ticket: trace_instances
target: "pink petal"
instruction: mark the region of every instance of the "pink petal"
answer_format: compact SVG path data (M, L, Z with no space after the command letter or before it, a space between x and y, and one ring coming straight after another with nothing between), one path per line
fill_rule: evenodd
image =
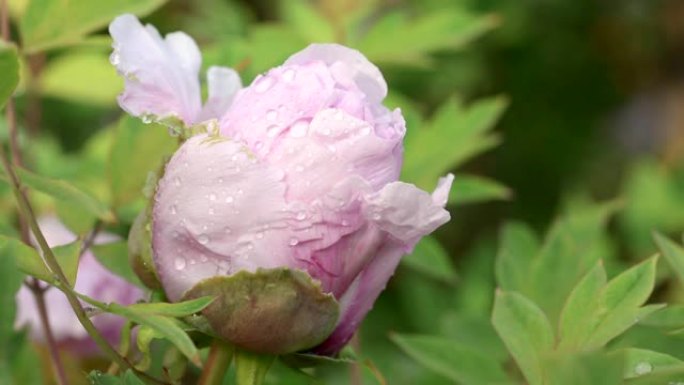
M127 14L118 17L110 24L109 31L114 41L114 51L110 59L125 80L125 90L119 97L119 105L130 114L148 119L152 118L158 120L170 117L178 117L188 125L193 123L200 111L201 103L198 75L201 62L200 52L192 38L181 32L170 33L164 40L152 25L143 26L134 15Z
M229 108L237 91L243 87L238 73L231 68L215 66L211 66L207 71L208 98L203 108L198 121L203 121L211 119L219 119Z
M302 65L317 61L321 61L331 67L339 79L350 79L367 95L369 103L378 103L382 101L387 94L387 85L379 69L373 64L362 54L358 51L338 44L312 44L303 50L295 54L286 60L285 65Z

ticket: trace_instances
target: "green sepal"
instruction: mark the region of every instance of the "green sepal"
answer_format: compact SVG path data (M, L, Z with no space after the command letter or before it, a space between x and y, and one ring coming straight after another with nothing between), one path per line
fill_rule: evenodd
M153 290L161 290L162 288L156 273L152 255L150 223L149 219L150 215L147 209L140 213L134 222L130 230L128 240L128 248L129 262L136 275L144 285Z
M291 353L313 347L325 340L333 331L339 315L339 306L333 296L322 291L320 284L303 271L284 268L276 269L258 269L255 273L244 271L228 276L217 276L199 282L184 295L183 300L207 296L217 297L215 301L204 309L202 313L217 336L247 351L256 353L278 355Z

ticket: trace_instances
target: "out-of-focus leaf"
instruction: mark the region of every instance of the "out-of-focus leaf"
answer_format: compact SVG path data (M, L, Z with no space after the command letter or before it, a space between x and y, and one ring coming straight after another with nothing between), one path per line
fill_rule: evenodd
M54 276L50 273L36 249L23 243L19 240L3 236L0 236L0 251L3 255L7 255L13 257L17 267L25 273L52 284L56 283ZM73 243L53 248L53 252L64 273L71 284L75 283L77 271L79 253L81 242L78 241Z
M99 371L93 371L88 374L88 379L92 385L144 385L145 383L136 376L131 370L127 370L124 374L120 376L116 376L109 374L103 373Z
M491 29L497 25L497 19L491 15L481 16L446 8L442 11L428 14L415 18L410 18L403 12L391 12L382 16L361 39L356 47L367 56L372 62L390 62L410 64L425 62L429 53L441 50L452 50L461 48L466 44Z
M157 330L145 325L143 325L138 328L138 332L136 336L136 344L138 348L142 355L142 359L137 363L137 368L141 370L148 370L152 362L151 351L150 347L152 340L157 339L161 339L165 336Z
M21 286L24 278L23 274L18 270L15 260L21 258L20 253L33 252L36 251L27 246L28 250L17 250L21 246L8 244L11 238L0 238L0 310L0 345L0 362L7 362L8 358L8 347L13 334L15 333L14 326L16 310L16 294Z
M624 364L622 355L613 354L609 354L600 351L596 352L575 354L556 354L545 360L544 364L546 384L561 385L619 385L623 384L623 370Z
M671 305L655 312L642 320L641 323L645 325L667 329L680 329L684 328L684 305Z
M540 248L539 241L533 230L523 223L516 222L506 223L501 232L499 250L496 259L496 276L498 285L503 289L509 291L518 291L522 292L529 284L529 273L533 259L537 254Z
M413 252L402 259L402 263L406 266L426 274L437 279L452 282L456 279L456 270L447 252L434 237L425 237L416 245Z
M656 384L679 385L684 383L684 365L679 365L677 366L673 366L647 374L630 379L624 382L627 385L652 385Z
M276 356L270 355L257 354L241 350L237 350L235 353L236 377L236 383L239 385L261 385L265 376L273 362Z
M632 378L642 376L649 373L662 371L662 370L684 365L682 361L670 355L643 349L629 348L622 351L625 355L624 378Z
M126 115L122 117L116 128L116 133L110 155L110 161L108 170L113 206L119 207L143 197L142 191L150 172L156 172L160 167L165 156L171 155L177 146L177 140L169 135L163 126L155 124L146 125L138 119Z
M495 200L506 200L511 198L511 190L497 182L490 179L476 176L460 174L456 176L451 189L448 201L449 205L458 205L476 203Z
M667 238L657 233L654 233L654 239L662 254L671 266L681 283L684 284L684 249L679 245Z
M391 339L406 353L427 368L447 377L458 383L477 385L506 384L510 383L502 367L491 357L478 351L442 337L426 336L393 335Z
M37 191L41 192L50 196L56 200L64 203L80 207L95 216L106 222L113 222L115 219L114 214L102 203L90 194L76 187L72 184L66 181L47 177L35 174L25 169L17 168L17 173L19 178L23 184ZM7 176L2 172L0 172L0 180L7 180Z
M547 318L541 309L531 301L519 293L511 292L498 292L495 300L492 318L494 327L518 365L530 385L543 385L543 357L552 350L554 342L554 334Z
M593 269L588 272L582 280L575 286L567 300L561 313L559 329L560 341L560 347L563 349L569 348L574 349L581 347L586 337L587 331L591 329L595 314L597 310L597 299L607 282L607 277L602 262L599 262Z
M659 308L659 304L641 307L651 294L655 281L655 269L657 258L654 257L622 273L606 284L606 275L603 267L600 263L584 277L571 293L561 315L561 348L570 349L594 350L600 348L632 326L638 321Z
M313 7L312 3L306 0L291 0L286 3L281 3L282 16L285 22L302 37L310 42L335 42L335 32L330 23Z
M4 42L0 42L0 108L3 107L19 83L20 76L19 71L19 62L16 47Z
M595 265L600 255L592 252L602 235L605 224L609 216L615 209L615 204L609 203L574 211L558 220L547 235L543 246L533 263L528 279L530 284L528 296L544 310L552 324L557 324L561 309L568 296L573 288L584 274Z
M100 0L96 1L86 0L31 0L19 23L24 49L29 53L78 43L88 34L104 27L117 16L124 13L131 13L141 16L148 14L166 2L166 0Z
M403 170L402 179L414 183L418 186L425 189L432 189L436 180L445 173L477 154L498 144L499 140L497 135L488 133L504 109L507 103L503 98L497 97L479 101L465 109L457 100L449 100L442 105L428 124L407 136L405 146L405 166Z
M128 246L126 241L119 241L104 244L94 245L90 248L91 252L95 255L96 259L106 268L115 274L129 282L140 287L144 287L131 267L128 256Z
M116 105L116 95L122 90L122 83L114 68L109 62L106 54L95 52L76 52L60 56L53 60L49 61L40 78L40 88L43 95L90 105L107 106Z

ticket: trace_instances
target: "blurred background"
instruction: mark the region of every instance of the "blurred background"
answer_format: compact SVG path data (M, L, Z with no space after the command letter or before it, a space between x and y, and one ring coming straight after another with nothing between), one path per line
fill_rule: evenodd
M144 20L157 26L163 34L181 29L196 39L203 50L203 68L218 64L238 69L245 84L312 42L337 42L357 48L382 69L390 88L387 106L402 108L408 124L404 179L431 189L438 176L453 170L457 181L452 196L452 221L409 256L368 318L356 343L356 353L369 358L390 384L445 384L454 382L417 365L391 341L392 333L441 334L484 349L486 354L505 360L506 354L488 322L495 287L494 264L500 227L511 219L527 223L541 236L560 213L572 213L599 201L616 201L621 208L599 243L606 258L619 265L643 259L656 250L650 239L653 228L678 237L684 227L684 5L681 0L280 0L173 0L154 2ZM78 45L31 55L24 65L26 76L17 100L30 166L46 175L73 180L98 195L107 195L101 175L107 175L112 127L122 114L115 102L122 83L108 61L111 44L103 28ZM124 235L142 203L131 198L118 208L122 223L116 230ZM349 383L357 374L332 368L322 370L328 383ZM16 21L24 14L27 1L9 0ZM684 358L684 350L673 348L667 352ZM660 296L670 297L665 284ZM15 22L13 35L21 35Z

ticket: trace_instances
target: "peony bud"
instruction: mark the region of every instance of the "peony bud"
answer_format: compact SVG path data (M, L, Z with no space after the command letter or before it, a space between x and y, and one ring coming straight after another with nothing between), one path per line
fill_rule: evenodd
M78 268L78 273L74 288L78 292L104 302L114 302L126 305L133 303L142 297L143 291L115 275L105 268L98 262L90 251L86 251L81 257ZM55 288L50 288L44 294L50 326L55 338L59 344L71 348L73 352L87 354L95 351L95 345L90 340L89 335L81 325L73 311L65 295ZM29 326L33 340L44 341L44 334L33 294L27 287L22 287L16 295L17 313L15 328ZM55 217L44 217L39 220L39 225L51 247L67 244L75 241L77 237L72 233ZM110 342L114 343L118 341L119 332L124 322L122 318L107 314L100 314L93 319L94 324ZM101 244L116 240L116 236L104 234L96 238L95 243Z
M200 59L197 47L187 39L181 56L172 33L162 40L152 26L143 27L131 16L121 16L110 27L116 51L122 53L135 46L138 57L120 57L118 69L129 75L120 103L125 110L138 116L177 116L190 125L212 116L218 119L219 133L196 135L185 142L168 163L155 195L152 223L153 257L160 280L170 300L213 294L221 297L204 312L215 333L245 349L278 354L313 348L316 353L333 355L348 341L392 275L402 256L410 251L421 238L449 220L449 213L444 209L453 176L442 178L432 195L398 180L402 161L405 122L399 110L388 110L382 103L388 90L380 71L359 52L336 44L313 44L259 77L249 86L233 94L235 81L219 88L209 77L210 105L222 105L208 113L200 105L197 77ZM186 63L194 63L193 71L184 71ZM220 93L225 103L212 103ZM158 52L174 52L175 60ZM308 317L298 316L304 308Z

